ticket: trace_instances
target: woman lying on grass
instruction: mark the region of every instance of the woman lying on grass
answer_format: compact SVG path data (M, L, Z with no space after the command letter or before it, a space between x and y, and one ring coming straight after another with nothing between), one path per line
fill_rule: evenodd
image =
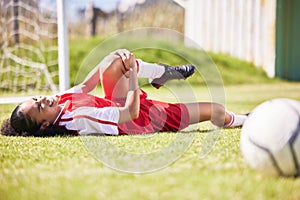
M65 134L68 133L77 135L96 134L114 135L131 134L143 134L167 131L177 131L183 129L189 125L209 120L215 125L219 127L233 127L243 125L246 115L237 115L226 111L222 105L215 103L168 103L147 99L147 94L138 87L138 77L153 79L151 83L154 87L158 88L168 81L174 79L184 79L192 75L195 71L195 67L191 65L175 66L160 65L147 63L140 60L136 60L133 54L124 49L113 52L104 58L99 64L88 76L83 83L62 94L47 97L43 96L27 100L16 107L11 116L11 118L4 123L1 131L3 135L21 135L44 136ZM88 94L91 91L101 82L106 97L102 98Z

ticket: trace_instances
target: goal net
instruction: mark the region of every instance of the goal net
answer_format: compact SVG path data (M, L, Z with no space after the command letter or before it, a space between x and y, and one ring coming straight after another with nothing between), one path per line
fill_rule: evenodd
M15 103L24 99L23 97L36 95L42 92L45 93L56 92L58 89L58 53L57 30L57 16L55 7L43 6L40 0L1 0L0 3L0 87L0 103Z

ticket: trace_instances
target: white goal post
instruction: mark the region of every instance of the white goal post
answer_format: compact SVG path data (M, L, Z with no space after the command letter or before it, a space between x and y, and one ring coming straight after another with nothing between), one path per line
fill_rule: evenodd
M57 0L57 16L58 36L58 56L59 76L59 88L60 92L64 91L68 89L70 85L69 76L69 63L68 42L68 27L66 9L66 0Z

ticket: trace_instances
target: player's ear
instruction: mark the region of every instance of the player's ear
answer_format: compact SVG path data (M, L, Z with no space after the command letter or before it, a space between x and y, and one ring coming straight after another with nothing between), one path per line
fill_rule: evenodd
M42 123L40 127L40 131L41 130L47 129L45 128L48 127L50 124L50 122L46 121L42 122Z

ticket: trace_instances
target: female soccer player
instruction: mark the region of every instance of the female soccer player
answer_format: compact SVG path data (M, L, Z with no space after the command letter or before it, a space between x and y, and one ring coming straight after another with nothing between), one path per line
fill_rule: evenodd
M151 83L154 87L158 88L169 80L176 79L184 79L192 75L195 71L195 67L191 65L175 66L169 66L146 63L141 60L136 60L133 54L126 50L122 49L114 52L105 57L80 85L76 86L62 94L47 97L43 96L27 100L16 107L11 116L10 120L3 125L2 130L3 134L10 135L13 133L7 131L7 127L12 126L16 134L21 135L32 135L37 136L50 135L54 135L68 132L76 135L95 134L120 135L125 134L144 134L165 131L178 131L192 124L204 121L211 120L213 124L219 127L230 127L241 126L246 118L244 115L237 115L226 111L222 105L215 103L168 103L148 99L146 93L138 87L138 77L143 77L152 79ZM105 95L104 99L89 94L101 81Z

